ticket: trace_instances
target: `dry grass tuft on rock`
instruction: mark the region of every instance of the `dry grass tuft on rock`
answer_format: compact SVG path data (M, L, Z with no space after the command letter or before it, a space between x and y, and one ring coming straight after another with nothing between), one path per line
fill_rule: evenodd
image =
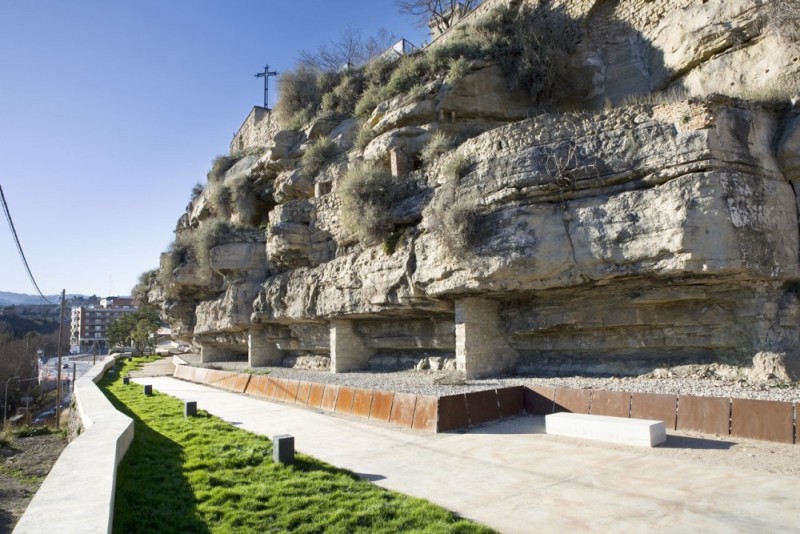
M457 180L466 175L469 171L474 162L470 155L462 153L454 153L445 163L442 169L444 174L449 178Z
M219 155L213 161L211 170L207 173L207 180L208 184L216 184L223 181L225 173L237 163L241 159L241 155Z
M363 244L372 245L382 241L393 231L394 225L389 211L397 199L398 189L396 179L392 177L388 170L373 162L360 162L351 166L343 177L337 191L341 202L341 216L344 227Z
M223 217L230 217L231 211L232 192L230 186L224 183L215 183L209 190L208 197L211 205L218 216Z
M372 129L365 125L362 126L357 133L354 142L354 148L359 151L363 150L376 136L376 133Z
M791 43L795 43L800 41L800 3L795 0L772 0L766 7L765 11L764 24L775 26L774 27L779 36Z
M304 171L308 176L312 177L319 173L326 164L330 163L336 153L337 148L335 143L330 139L326 137L321 137L310 143L302 157L301 162Z
M452 148L453 144L453 140L441 131L436 131L431 136L420 153L420 158L426 167L430 167L436 159Z
M481 234L480 220L477 208L478 204L476 199L456 196L456 180L448 180L440 187L425 213L426 227L436 232L454 256L462 259L468 256L473 245Z

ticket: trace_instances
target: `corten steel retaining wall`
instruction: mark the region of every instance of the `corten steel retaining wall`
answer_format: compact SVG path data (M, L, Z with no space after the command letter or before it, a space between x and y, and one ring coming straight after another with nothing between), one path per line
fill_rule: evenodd
M83 432L66 447L37 492L14 530L15 534L40 533L55 529L60 533L111 533L112 527L117 467L127 451L133 439L134 427L132 419L117 411L96 385L106 371L115 364L115 354L99 362L85 375L75 382L74 398L83 426Z
M533 386L525 389L525 409L529 413L542 415L562 411L579 413L660 420L665 422L666 428L681 431L694 431L707 434L789 443L797 443L797 419L800 403L678 395L634 393Z
M437 397L308 382L180 365L176 367L174 377L281 402L300 405L324 411L347 414L429 432L443 432L462 429L526 413L540 415L562 411L610 416L662 420L669 429L788 443L795 443L797 408L794 403L768 401L637 393L537 386L518 386Z
M347 414L367 419L428 432L441 432L460 429L518 415L524 412L524 387L519 387L480 391L448 396L438 397L309 382L193 367L185 365L175 367L174 378L210 385L231 391L335 413Z

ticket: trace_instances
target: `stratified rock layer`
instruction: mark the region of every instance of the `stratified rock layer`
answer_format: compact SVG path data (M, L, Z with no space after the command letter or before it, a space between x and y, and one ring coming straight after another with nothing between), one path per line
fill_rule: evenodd
M357 125L351 117L323 116L300 131L274 133L261 153L248 155L192 202L179 223L178 233L200 231L221 216L259 229L256 238L237 237L210 249L208 261L188 256L172 273L169 287L150 291L181 334L192 332L205 361L248 357L252 365L289 365L340 372L358 369L456 369L471 377L508 373L633 375L682 364L731 364L753 379L800 376L800 282L797 186L800 179L800 114L788 101L760 103L751 95L798 80L798 43L764 21L765 8L755 1L605 2L558 1L541 13L561 17L580 44L571 58L590 87L581 105L587 112L543 113L503 79L502 70L488 61L472 61L462 79L429 81L411 98L402 95L379 105L366 123L373 139L362 149L352 149ZM342 210L341 185L349 168L362 159L390 165L395 175L394 204L384 209L390 230L379 245L360 243ZM319 172L308 173L301 157L313 140L329 137L335 152ZM423 164L420 153L437 130L459 140L459 147ZM659 89L698 95L718 92L747 97L747 101L718 94L693 98L663 97L657 102L609 107ZM237 209L225 214L219 207L220 187L231 187Z

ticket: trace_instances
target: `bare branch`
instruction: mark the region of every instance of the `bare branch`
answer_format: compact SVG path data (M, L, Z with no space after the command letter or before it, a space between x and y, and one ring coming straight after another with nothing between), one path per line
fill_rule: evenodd
M403 14L416 18L420 26L428 26L435 27L439 32L443 32L457 22L462 16L481 4L483 0L395 0L398 11Z
M299 65L311 68L319 71L338 70L345 66L360 66L367 62L373 57L381 53L396 40L395 36L384 29L380 29L376 35L365 39L362 34L361 30L348 26L338 37L320 45L316 51L302 50L298 61Z

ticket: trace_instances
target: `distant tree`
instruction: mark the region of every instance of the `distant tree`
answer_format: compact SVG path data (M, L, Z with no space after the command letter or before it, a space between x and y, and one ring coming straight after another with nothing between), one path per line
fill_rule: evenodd
M395 35L382 28L373 36L365 38L360 30L348 26L338 37L320 45L316 51L301 50L298 65L318 71L339 70L345 67L357 67L364 64L390 47L398 39Z
M395 0L398 11L402 14L413 16L417 19L421 26L425 26L431 23L440 33L451 27L461 16L481 4L483 0Z
M108 342L110 347L132 347L138 352L143 354L155 348L155 334L159 326L159 320L157 312L152 308L146 307L138 311L123 315L108 325Z

